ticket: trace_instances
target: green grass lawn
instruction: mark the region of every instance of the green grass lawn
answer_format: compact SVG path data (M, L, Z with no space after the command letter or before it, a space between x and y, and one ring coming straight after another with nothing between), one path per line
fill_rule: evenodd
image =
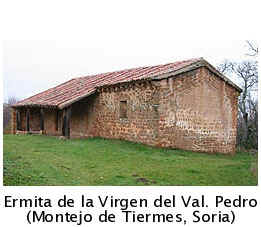
M4 154L3 158L4 162L4 185L111 185L221 185L257 185L257 155L247 153L239 152L234 156L218 154L205 154L186 151L154 148L139 144L117 140L108 140L99 138L79 140L62 140L52 137L43 136L17 135L4 135Z

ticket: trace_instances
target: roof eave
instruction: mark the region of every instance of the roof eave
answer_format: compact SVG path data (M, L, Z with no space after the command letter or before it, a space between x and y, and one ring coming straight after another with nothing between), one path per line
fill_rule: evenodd
M15 104L10 106L13 108L48 108L52 109L50 108L55 109L59 107L57 105L53 105L39 104Z
M79 96L76 98L69 100L58 105L58 109L63 109L71 105L76 102L81 100L82 99L87 97L95 93L96 91L96 89L92 91L87 94L85 94L81 96Z
M141 81L160 80L166 79L170 77L176 76L183 73L191 71L197 69L201 67L205 67L217 76L223 80L234 88L239 92L242 92L242 89L225 76L221 73L213 66L204 59L200 58L198 61L194 61L194 62L188 65L177 70L170 71L166 73L151 77L138 79L139 80L135 80L135 82ZM120 84L130 83L134 81L132 80L128 81L126 81L117 83L94 87L92 91L88 92L88 93L66 101L58 104L57 105L39 104L28 103L26 104L15 104L10 107L17 108L27 107L54 108L63 109L82 99L87 97L97 92L98 89L103 87L112 86Z
M233 87L238 91L239 91L241 94L242 90L239 86L234 83L224 75L217 70L216 70L214 66L213 66L204 59L202 57L201 60L198 61L180 69L176 70L172 72L168 72L168 73L153 77L153 80L160 80L169 78L184 73L197 69L201 67L205 67L213 73L219 77Z

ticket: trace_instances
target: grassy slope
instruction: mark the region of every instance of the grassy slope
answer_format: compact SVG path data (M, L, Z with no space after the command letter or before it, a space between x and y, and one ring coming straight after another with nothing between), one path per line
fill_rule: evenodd
M257 185L257 176L255 173L257 165L257 155L253 155L246 153L237 153L234 157L218 154L202 154L193 152L164 149L158 149L139 144L124 141L114 140L107 140L98 138L82 140L60 140L54 137L21 135L17 136L13 135L4 135L4 185Z

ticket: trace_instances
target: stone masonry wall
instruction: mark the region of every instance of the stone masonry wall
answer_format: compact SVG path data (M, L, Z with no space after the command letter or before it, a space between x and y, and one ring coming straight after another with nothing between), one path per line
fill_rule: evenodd
M81 100L71 106L70 134L71 138L83 138L96 136L105 138L122 139L146 144L155 146L176 148L201 152L208 152L235 153L237 117L237 101L239 93L233 88L207 69L203 67L180 75L174 78L164 79L160 81L146 82L137 82L120 86L110 87L103 89L99 92ZM63 113L62 109L58 113L58 131L57 128L57 110L51 109L44 109L44 121L45 133L48 135L62 135ZM30 130L40 130L40 119L39 110L30 109ZM127 102L127 117L123 119L120 115L120 101ZM26 130L26 109L21 109L21 126L22 130ZM14 111L12 117L12 130L15 134L16 126L16 116Z
M71 117L70 126L70 134L71 138L82 138L91 137L93 136L92 131L93 133L93 126L96 119L95 117L96 115L94 111L93 112L94 107L94 103L97 98L97 95L92 95L88 97L81 100L81 101L77 102L72 105Z
M181 75L174 79L162 80L161 84L159 118L159 131L158 146L165 147L170 147L196 151L203 152L235 153L237 116L237 98L239 94L235 89L228 85L222 80L205 68L201 68Z
M211 152L234 153L235 149L237 117L237 98L239 94L236 90L205 68L200 69L185 73L179 76L152 83L134 83L129 86L103 89L99 94L89 97L72 105L71 132L71 137L82 137L97 136L107 138L122 139L162 147L169 147L202 152ZM120 118L120 101L127 101L127 118Z
M60 136L62 135L61 124L61 117L59 118L58 123L58 130L56 130L57 112L57 110L55 109L44 109L44 128L45 134L50 135L56 136Z
M12 115L11 122L12 134L16 134L17 130L17 125L16 112L17 110L14 108L12 108ZM26 110L23 108L22 107L19 111L20 111L21 122L20 129L24 131L26 130Z
M40 129L40 109L38 108L34 108L30 109L30 130L33 131L39 131Z
M159 96L157 87L152 84L140 83L135 83L126 87L108 89L100 93L99 96L94 105L94 112L96 116L95 124L92 131L92 135L107 138L121 139L153 145L157 144L158 128L158 112ZM120 118L120 101L127 101L127 118Z

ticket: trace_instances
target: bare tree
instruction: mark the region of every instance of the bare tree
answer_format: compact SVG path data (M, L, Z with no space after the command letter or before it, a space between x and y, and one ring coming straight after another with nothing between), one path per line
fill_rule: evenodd
M249 123L249 115L251 112L253 105L255 101L252 98L253 90L254 92L258 82L257 64L256 62L248 61L244 61L246 62L238 63L233 63L231 68L232 70L237 76L241 82L242 88L242 93L239 99L238 108L239 106L240 114L242 115L243 123L242 121L243 131L242 142L246 144L249 139L250 132Z
M257 100L256 92L257 90L258 76L257 61L245 61L237 63L233 62L226 61L220 64L218 68L222 73L226 73L236 75L241 85L242 92L239 98L238 106L239 110L238 121L238 137L237 141L246 146L250 145L256 148L257 146L257 136L258 126L257 115L258 117Z
M249 107L251 107L247 104L252 103L251 96L251 92L256 86L258 81L257 70L257 66L255 62L251 62L247 61L249 62L235 63L232 66L232 71L236 74L241 81L243 91L242 94L239 99L239 109L242 115L243 119L244 134L243 135L243 142L246 142L249 138L249 134L250 134L248 126L249 114L250 111Z
M249 122L248 126L249 134L249 140L248 140L252 146L253 147L257 149L258 147L258 101L250 98L248 99L249 111Z
M232 62L228 61L230 60L225 60L225 61L217 66L218 71L220 71L222 73L230 72L232 67Z
M240 62L234 62L226 60L217 67L221 73L225 73L231 76L233 75L236 76L242 88L242 92L239 98L238 107L238 119L237 138L238 144L253 148L257 148L258 138L258 99L257 95L258 73L258 62L255 60L258 54L258 48L255 43L250 41L246 41L248 48L246 55L252 57L253 60Z
M257 44L256 46L253 42L249 41L246 41L248 45L249 51L248 49L249 53L247 53L247 55L252 56L257 56L258 54L258 49Z
M4 131L7 131L11 129L8 129L10 125L11 115L11 105L15 104L15 103L19 100L15 97L12 96L8 98L7 102L3 104L3 125Z
M12 96L8 98L7 103L8 105L12 105L18 102L18 99L16 97Z

